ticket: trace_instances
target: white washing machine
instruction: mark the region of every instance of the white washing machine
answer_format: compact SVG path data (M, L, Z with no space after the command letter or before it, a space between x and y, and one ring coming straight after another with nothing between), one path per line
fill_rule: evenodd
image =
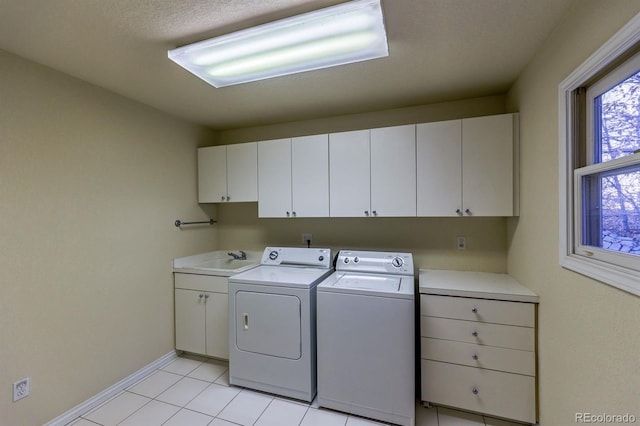
M401 425L410 426L415 425L415 356L414 317L414 271L412 255L408 253L398 253L342 250L338 255L335 273L317 286L317 310L318 402L320 406Z
M266 247L259 267L229 277L229 384L241 386L311 402L316 393L316 285L333 272L330 249L277 247Z

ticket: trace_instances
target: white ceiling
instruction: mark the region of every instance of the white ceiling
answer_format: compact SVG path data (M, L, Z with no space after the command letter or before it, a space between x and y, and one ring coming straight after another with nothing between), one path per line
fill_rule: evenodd
M390 57L323 70L217 89L188 73L167 58L167 50L210 37L344 2L340 0L0 0L0 48L61 71L185 119L217 129L226 129L394 108L505 93L567 9L572 0L382 0L389 45Z

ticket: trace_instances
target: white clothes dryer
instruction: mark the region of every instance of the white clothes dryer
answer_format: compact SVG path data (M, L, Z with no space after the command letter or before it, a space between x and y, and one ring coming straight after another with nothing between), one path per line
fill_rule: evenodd
M415 364L414 271L412 255L408 253L353 251L342 251L338 255L335 273L317 286L317 308L318 404L324 407L406 426L413 426L415 422Z
M229 384L241 386L311 402L316 393L316 285L333 272L330 249L274 247L266 247L259 267L229 277Z

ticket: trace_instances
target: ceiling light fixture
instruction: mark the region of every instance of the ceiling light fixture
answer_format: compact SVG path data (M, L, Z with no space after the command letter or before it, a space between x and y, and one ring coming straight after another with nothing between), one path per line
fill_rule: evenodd
M380 0L355 0L343 4L288 18L177 48L168 51L168 57L181 66L215 87L221 87L373 59L388 56L388 47Z

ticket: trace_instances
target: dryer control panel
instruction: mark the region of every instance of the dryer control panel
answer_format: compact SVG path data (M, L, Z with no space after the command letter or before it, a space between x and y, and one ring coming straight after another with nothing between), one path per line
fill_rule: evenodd
M336 266L336 271L343 271L362 272L386 274L409 275L414 275L414 269L412 253L364 251L353 251L341 250L338 255Z
M282 266L301 266L323 268L330 268L332 265L331 250L324 248L308 248L286 247L266 247L263 253L261 261L261 265Z

